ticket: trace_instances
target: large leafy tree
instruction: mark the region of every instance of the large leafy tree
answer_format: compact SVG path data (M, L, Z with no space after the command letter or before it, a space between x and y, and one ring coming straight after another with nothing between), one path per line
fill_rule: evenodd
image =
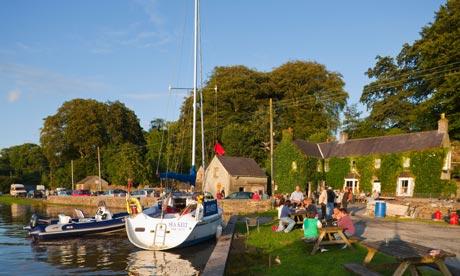
M242 66L236 66L216 67L210 77L202 91L204 98L204 119L207 157L210 158L215 140L222 142L228 154L254 158L262 165L267 157L266 145L269 141L269 99L272 98L274 103L274 117L275 129L292 128L297 138L320 137L324 139L333 134L339 125L339 113L344 108L348 95L344 90L344 83L340 74L328 71L325 66L314 62L298 61L293 61L280 66L269 72L262 72ZM186 131L186 145L190 145L191 105L191 97L188 97L184 103L180 117L181 131ZM281 139L280 133L276 131L276 141ZM196 150L201 151L200 144Z
M50 179L53 185L68 185L70 177L70 160L76 160L74 168L76 179L89 175L97 174L97 148L99 147L103 157L106 149L127 143L137 146L144 152L145 141L143 132L138 119L134 112L118 101L114 102L103 103L89 99L75 99L64 103L58 110L57 113L46 118L41 133L40 139L44 153L50 164ZM104 162L109 162L114 159L104 160Z
M460 139L460 96L458 92L460 88L460 0L450 0L437 11L434 22L422 28L420 39L411 44L405 44L396 57L385 57L377 56L377 61L374 67L369 69L366 74L373 81L365 86L360 100L371 110L369 118L371 124L384 130L395 129L406 131L432 129L439 117L440 113L446 113L450 121L449 132L452 138Z

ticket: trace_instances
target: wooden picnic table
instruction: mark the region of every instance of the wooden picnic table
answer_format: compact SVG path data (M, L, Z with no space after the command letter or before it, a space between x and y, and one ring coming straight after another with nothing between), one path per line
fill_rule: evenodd
M450 257L455 257L455 254L441 250L438 255L431 255L430 252L434 249L428 247L400 240L392 240L388 241L384 241L364 242L360 243L367 248L368 252L362 264L367 267L373 267L370 263L374 257L375 253L380 252L393 257L397 259L398 263L394 264L385 264L381 266L390 267L395 264L396 269L393 275L396 276L401 276L409 268L411 275L421 275L416 266L427 265L437 265L437 266L443 275L452 275L445 264L445 258Z
M293 213L290 214L290 218L291 216L296 222L296 224L303 224L303 219L306 214L307 214L307 210L303 208L298 208L300 209L295 209Z
M337 226L327 226L320 229L319 230L320 233L311 253L311 255L313 255L319 250L320 246L324 245L341 244L346 244L350 248L353 250L353 248L350 241L343 232L343 229ZM342 239L336 239L334 238L334 234L338 234L341 238ZM330 239L327 240L323 240L326 236Z

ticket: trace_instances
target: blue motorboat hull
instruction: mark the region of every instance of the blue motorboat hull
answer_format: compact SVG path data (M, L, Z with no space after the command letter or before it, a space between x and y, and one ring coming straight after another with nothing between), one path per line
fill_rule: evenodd
M97 221L93 219L89 219L89 221L81 222L75 218L71 223L63 224L59 224L57 220L53 220L48 223L39 222L36 226L29 229L29 235L35 240L45 240L69 238L78 237L86 235L106 233L124 229L125 225L125 217L129 214L125 213L114 214L113 218L109 220L105 220Z

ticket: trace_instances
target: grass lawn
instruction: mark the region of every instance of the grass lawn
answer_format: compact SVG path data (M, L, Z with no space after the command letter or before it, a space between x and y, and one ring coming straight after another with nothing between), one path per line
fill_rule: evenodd
M304 243L301 239L303 233L301 229L297 228L289 233L283 233L273 232L271 228L273 224L261 225L259 234L255 228L251 229L249 236L243 237L246 231L244 223L238 223L234 234L241 237L233 240L232 249L230 253L226 271L226 275L335 275L353 275L344 269L342 264L353 262L361 263L363 261L367 251L364 247L354 244L354 251L348 248L342 250L339 245L328 246L329 251L310 255L313 245ZM394 258L377 253L372 262L374 264L395 262ZM436 272L424 270L422 275L441 275ZM392 271L379 271L384 275L391 275ZM275 263L274 259L278 256L280 260L280 264ZM271 267L269 267L269 258L271 261Z
M0 198L0 203L6 204L10 204L14 203L23 205L40 204L42 203L42 200L32 199L29 198L13 197L9 195L1 195Z

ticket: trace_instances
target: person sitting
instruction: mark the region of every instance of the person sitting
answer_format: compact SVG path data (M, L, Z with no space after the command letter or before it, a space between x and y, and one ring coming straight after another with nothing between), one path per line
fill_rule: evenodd
M303 201L303 206L307 212L312 212L316 218L318 211L317 213L317 209L316 205L313 204L313 200L310 198L305 198Z
M252 199L258 201L261 199L261 198L258 192L254 192L252 196Z
M301 190L299 185L297 185L294 192L292 193L290 197L290 201L296 206L300 206L301 205L304 198L304 196Z
M355 227L346 209L344 208L340 208L338 213L337 216L337 223L338 227L342 228L343 230L344 235L348 238L349 238L355 234ZM341 239L341 238L338 234L334 234L335 239ZM342 248L343 250L347 247L346 243Z
M110 211L107 209L105 205L101 205L103 206L99 206L96 212L95 218L97 220L95 221L108 220L112 219L112 215Z
M295 225L295 221L288 216L292 214L292 210L290 208L291 203L288 199L281 208L280 211L280 215L279 213L280 220L277 232L280 232L284 230L285 234L291 231ZM284 229L285 224L289 225Z
M307 211L306 217L303 222L304 237L306 241L316 241L319 235L319 233L318 229L322 228L322 225L320 221L315 217L316 213L309 211Z

